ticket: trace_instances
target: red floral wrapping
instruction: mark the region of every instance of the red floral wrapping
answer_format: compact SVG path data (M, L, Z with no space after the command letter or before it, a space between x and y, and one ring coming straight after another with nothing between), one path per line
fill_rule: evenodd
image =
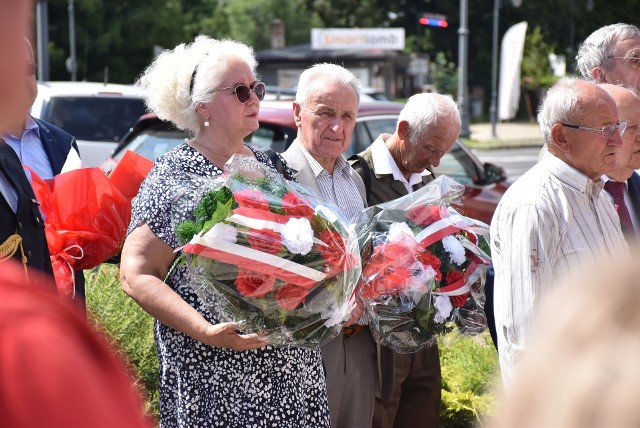
M486 321L482 308L484 301L484 274L489 263L488 226L463 216L448 205L463 192L465 188L443 175L418 191L404 197L377 207L370 236L371 256L365 259L363 270L363 286L361 292L374 337L378 342L399 352L414 352L434 342L437 333L443 333L456 324L461 332L473 334L485 329Z
M93 268L116 254L120 251L131 216L131 200L153 163L145 159L148 163L140 161L141 156L134 154L126 157L117 165L112 174L129 177L126 181L125 196L117 185L98 168L86 168L70 171L56 176L52 179L44 180L32 171L32 184L45 221L45 230L57 287L60 294L72 298L74 287L74 271Z
M176 204L176 218L181 218L176 227L179 239L184 245L181 250L187 254L186 261L190 274L190 283L203 302L220 321L240 323L243 331L261 333L273 346L291 346L316 347L338 334L354 308L354 292L361 270L358 244L354 233L350 232L346 222L336 214L339 210L305 193L303 189L285 181L281 176L254 160L238 156L228 168L228 174L222 179L208 180L198 176L178 190L185 194ZM184 221L184 206L191 207L192 219Z

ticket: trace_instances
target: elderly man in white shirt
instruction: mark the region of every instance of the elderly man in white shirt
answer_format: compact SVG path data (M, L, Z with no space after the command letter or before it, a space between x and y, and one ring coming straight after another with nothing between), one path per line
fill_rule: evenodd
M406 195L424 186L434 178L430 168L438 166L442 157L453 147L460 130L461 122L457 106L450 96L439 94L423 94L411 96L399 115L396 130L393 135L381 134L367 150L349 159L367 186L367 201L369 205L381 204ZM442 382L437 344L410 354L397 353L386 347L379 345L378 358L380 377L380 389L377 393L372 428L405 428L419 426L438 427L439 421Z
M563 78L549 90L538 117L548 150L539 162L508 189L498 206L491 223L491 247L495 273L494 303L500 365L504 384L507 388L520 360L527 348L535 331L537 306L540 299L560 280L568 274L579 272L585 266L604 262L608 259L626 255L628 250L616 212L611 201L603 191L601 176L615 168L616 153L622 145L621 136L626 124L619 122L616 104L609 94L594 83L572 78Z

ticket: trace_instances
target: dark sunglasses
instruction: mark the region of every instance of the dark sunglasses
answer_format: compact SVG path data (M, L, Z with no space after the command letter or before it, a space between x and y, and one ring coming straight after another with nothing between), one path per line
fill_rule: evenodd
M29 76L35 75L37 70L37 65L33 63L30 63L25 65L26 69L26 75Z
M244 84L239 84L232 86L216 89L209 92L213 92L211 93L229 89L233 89L237 99L241 103L246 103L250 98L252 90L256 94L257 98L261 101L264 99L266 90L264 82L257 81L248 86Z

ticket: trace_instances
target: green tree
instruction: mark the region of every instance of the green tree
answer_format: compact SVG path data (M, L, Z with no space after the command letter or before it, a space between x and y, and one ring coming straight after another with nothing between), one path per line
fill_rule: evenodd
M554 47L546 43L540 27L535 27L533 31L529 31L525 38L525 43L521 68L521 80L524 87L529 90L534 90L540 87L547 87L554 83L557 79L553 74L548 58L549 53L554 52Z

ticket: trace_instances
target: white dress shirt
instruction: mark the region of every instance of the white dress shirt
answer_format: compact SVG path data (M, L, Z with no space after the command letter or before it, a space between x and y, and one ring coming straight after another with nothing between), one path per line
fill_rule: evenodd
M586 266L595 266L599 263L605 263L607 258L621 257L627 254L628 247L620 229L618 217L609 197L602 189L602 179L595 182L550 153L545 153L540 162L528 171L510 187L501 200L491 221L491 249L495 272L494 306L500 365L504 384L508 387L521 353L529 347L535 325L535 312L540 299L568 275L577 273Z
M412 173L407 181L403 175L385 143L385 141L392 135L388 134L382 134L371 144L371 150L373 165L375 171L377 175L384 175L393 174L394 180L402 182L409 194L413 191L412 186L422 182L423 177L426 175L432 175L430 171L426 169L421 173Z

